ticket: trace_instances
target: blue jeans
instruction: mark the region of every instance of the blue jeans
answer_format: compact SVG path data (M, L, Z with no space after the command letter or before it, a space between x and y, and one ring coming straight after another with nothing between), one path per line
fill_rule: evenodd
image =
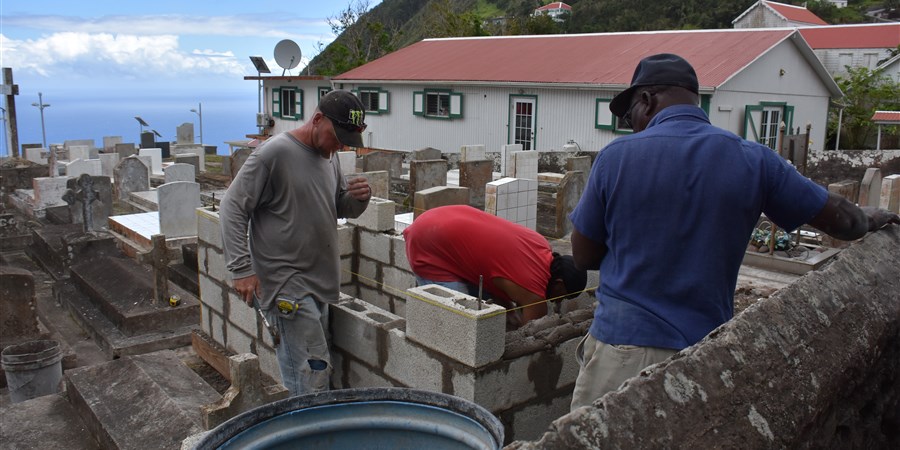
M281 343L276 348L276 355L282 378L282 383L293 396L329 390L332 367L327 338L328 337L329 309L328 304L315 301L310 295L299 299L299 309L289 318L282 317L274 306L266 313L271 323L275 323L280 334Z

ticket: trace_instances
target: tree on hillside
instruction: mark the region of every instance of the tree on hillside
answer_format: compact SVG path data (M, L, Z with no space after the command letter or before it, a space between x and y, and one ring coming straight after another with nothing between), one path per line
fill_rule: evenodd
M334 75L342 73L385 55L395 50L397 40L402 36L402 32L379 21L369 18L369 0L354 0L343 10L333 16L328 16L327 21L337 39L322 52L323 60L319 67L314 68L317 74L324 75Z
M462 37L479 36L486 36L490 34L484 30L482 20L472 11L456 12L450 0L438 0L428 4L424 17L426 38Z
M835 79L845 96L837 102L843 107L842 115L839 109L831 109L829 116L828 132L832 141L837 132L838 119L841 123L840 142L840 148L858 149L871 148L877 132L877 125L872 124L871 119L876 110L900 110L900 82L894 80L890 77L863 67L857 68L849 68L847 76L839 76ZM889 127L889 133L895 127Z

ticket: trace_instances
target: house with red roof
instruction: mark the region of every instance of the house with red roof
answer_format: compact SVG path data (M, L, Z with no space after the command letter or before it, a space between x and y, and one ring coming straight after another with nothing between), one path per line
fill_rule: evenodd
M628 86L638 61L648 55L667 52L682 55L695 67L699 79L702 108L709 114L712 123L742 136L776 147L780 123L795 130L812 124L812 149L823 149L829 100L843 94L796 29L768 29L688 30L648 32L426 39L332 78L333 86L354 91L363 98L378 99L367 113L364 141L367 147L410 151L428 146L452 153L464 145L484 144L489 151L499 151L506 144L520 144L526 150L560 150L567 144L595 152L622 134L632 133L607 108L612 98Z
M800 33L829 72L833 76L846 74L846 67L866 67L872 71L892 57L892 51L900 47L900 23L890 23L838 25L799 28Z
M826 22L804 7L763 0L759 0L732 21L734 28L759 28L792 27L827 25Z
M572 13L572 6L562 2L553 2L535 9L532 16L547 15L557 22L564 22L564 15Z

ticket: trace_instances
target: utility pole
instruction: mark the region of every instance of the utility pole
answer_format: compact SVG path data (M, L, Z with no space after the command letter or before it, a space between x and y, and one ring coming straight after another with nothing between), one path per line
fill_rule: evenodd
M19 146L17 128L17 119L15 105L15 97L19 92L18 85L13 84L13 79L12 68L2 67L3 77L3 83L0 87L0 94L4 96L5 109L8 116L5 122L6 131L7 147L10 156L19 158Z

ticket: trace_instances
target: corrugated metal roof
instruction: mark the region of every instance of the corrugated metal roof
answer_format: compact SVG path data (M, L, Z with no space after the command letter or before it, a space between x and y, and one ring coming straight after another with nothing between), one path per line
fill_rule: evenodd
M818 25L827 25L826 22L804 7L795 6L781 3L767 1L763 1L764 4L772 9L785 18L790 21Z
M656 53L675 53L687 59L696 70L701 89L718 87L768 50L794 33L795 29L779 28L775 29L751 29L707 30L596 34L434 39L424 40L335 77L334 81L377 81L523 83L627 86L640 59Z
M876 123L887 124L900 124L900 111L876 111L871 120Z
M571 6L565 3L561 2L554 2L538 8L537 7L536 11L545 11L555 9L559 9L572 10Z
M869 24L839 25L820 27L799 28L800 32L812 49L867 48L896 48L900 43L900 23L887 23L885 24Z

